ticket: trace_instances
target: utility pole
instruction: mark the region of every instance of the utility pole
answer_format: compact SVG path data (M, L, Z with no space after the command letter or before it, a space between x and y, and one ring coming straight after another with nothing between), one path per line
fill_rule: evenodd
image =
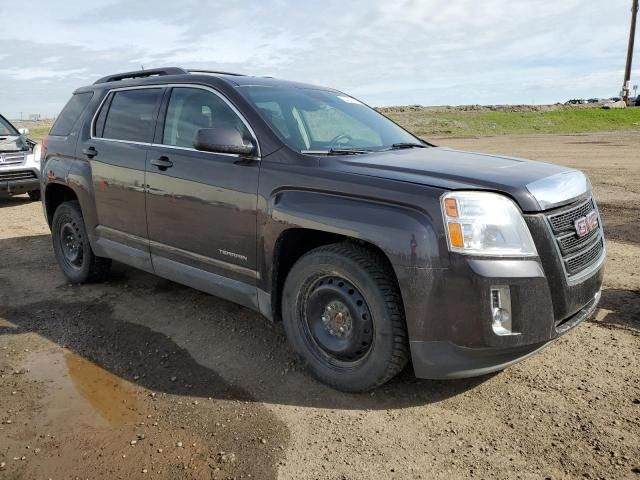
M632 9L632 15L630 31L628 48L625 72L625 77L623 87L623 100L627 104L629 103L630 83L631 72L633 55L635 36L637 15L639 7L639 0L633 0Z

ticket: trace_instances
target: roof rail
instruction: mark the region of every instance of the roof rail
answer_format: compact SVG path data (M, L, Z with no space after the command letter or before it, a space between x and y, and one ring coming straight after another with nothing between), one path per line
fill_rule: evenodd
M174 67L169 67L167 68L161 68L127 72L106 76L97 80L94 84L119 81L121 80L139 78L144 78L154 76L177 75L190 73L182 68Z
M237 73L222 71L207 70L197 69L189 69L188 72L191 73L197 73L218 74L223 75L238 76L246 76L245 74Z

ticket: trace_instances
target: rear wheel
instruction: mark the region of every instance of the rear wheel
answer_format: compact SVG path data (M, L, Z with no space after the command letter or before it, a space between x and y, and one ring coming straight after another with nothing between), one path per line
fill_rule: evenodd
M304 360L310 370L318 379L339 390L354 392L371 390L388 381L403 369L409 358L408 341L401 298L392 270L378 254L364 247L344 243L318 248L303 256L292 268L285 283L282 302L283 322L289 340L293 348Z
M30 192L28 192L28 194L29 198L33 201L40 201L41 199L41 194L40 190L34 190Z
M69 281L73 283L84 283L102 280L110 270L111 260L106 258L96 256L89 243L86 229L78 201L72 201L61 204L55 211L52 223L52 237L55 256L62 271Z

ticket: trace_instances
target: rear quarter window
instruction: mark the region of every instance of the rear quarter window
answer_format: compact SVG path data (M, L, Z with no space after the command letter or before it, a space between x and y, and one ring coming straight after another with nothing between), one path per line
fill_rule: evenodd
M74 94L65 106L56 120L49 133L49 135L56 136L65 136L69 135L86 107L93 96L93 92L86 92L82 93Z

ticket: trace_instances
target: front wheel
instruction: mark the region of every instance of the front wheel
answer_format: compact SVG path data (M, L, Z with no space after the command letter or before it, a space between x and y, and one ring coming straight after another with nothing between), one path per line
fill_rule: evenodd
M111 260L106 258L96 256L91 248L79 203L75 200L61 204L55 211L51 227L54 252L59 265L64 274L71 283L83 283L102 280L108 272L111 265Z
M317 379L339 390L351 392L369 391L387 382L403 369L410 357L402 302L393 272L381 256L362 246L343 243L318 248L304 255L292 268L285 282L282 301L283 323L290 343Z

